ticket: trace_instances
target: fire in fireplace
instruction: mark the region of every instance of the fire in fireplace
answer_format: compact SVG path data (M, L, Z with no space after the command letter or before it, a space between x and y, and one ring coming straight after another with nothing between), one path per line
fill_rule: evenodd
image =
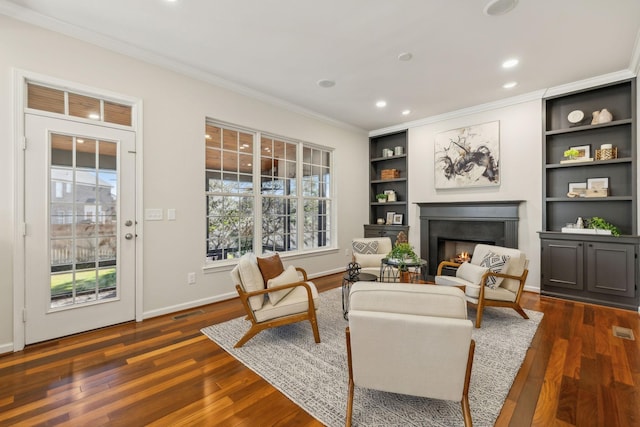
M495 241L488 240L468 239L463 240L455 238L451 238L439 236L437 240L438 244L438 251L437 249L438 257L437 261L438 265L442 261L449 261L459 263L470 261L473 254L474 247L478 244L483 244L496 245Z

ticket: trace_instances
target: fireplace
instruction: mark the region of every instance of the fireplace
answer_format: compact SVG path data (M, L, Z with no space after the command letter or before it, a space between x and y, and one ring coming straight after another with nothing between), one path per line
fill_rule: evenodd
M496 202L463 202L441 203L418 203L420 210L420 238L421 258L428 260L428 278L432 279L436 273L438 265L442 260L448 260L464 251L472 253L476 244L482 243L514 248L518 248L518 208L521 201L500 201Z

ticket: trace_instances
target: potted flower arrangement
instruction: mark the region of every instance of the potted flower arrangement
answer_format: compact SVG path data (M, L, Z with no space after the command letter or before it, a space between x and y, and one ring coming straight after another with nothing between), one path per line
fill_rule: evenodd
M379 203L384 203L387 201L388 195L384 193L381 193L376 195L376 198Z
M592 217L587 220L587 228L595 229L597 234L597 230L608 230L614 236L620 236L620 232L618 228L614 225L608 222L600 217Z
M407 261L411 261L417 263L419 259L412 246L408 243L396 243L392 250L387 254L387 258L395 260L398 260L398 267L402 270L407 268L405 264Z

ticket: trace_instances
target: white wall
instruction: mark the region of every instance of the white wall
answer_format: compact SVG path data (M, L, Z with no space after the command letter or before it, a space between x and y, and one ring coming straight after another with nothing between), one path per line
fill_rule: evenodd
M150 316L233 295L234 291L227 269L205 271L203 267L205 251L204 147L203 138L205 116L252 128L335 148L335 175L338 212L338 251L286 260L285 264L294 263L305 268L313 276L343 269L349 259L344 254L354 236L362 236L362 225L368 220L368 195L366 191L368 175L368 138L366 133L271 105L63 35L0 16L0 151L0 334L0 353L11 350L13 338L13 239L16 222L14 218L15 179L14 174L15 145L13 111L12 69L15 68L142 99L144 104L144 207L150 208L176 208L177 221L144 222L144 314ZM197 272L197 285L189 286L186 282L188 272Z
M409 128L409 198L412 203L421 202L440 202L502 200L523 200L519 210L519 248L526 253L530 261L527 289L540 290L540 251L537 231L541 230L542 213L541 208L541 179L542 134L541 99L449 119ZM436 190L434 184L434 145L435 137L439 132L493 121L500 121L500 185L495 187L476 187L464 189ZM412 205L409 219L411 228L410 241L416 248L420 248L419 206Z

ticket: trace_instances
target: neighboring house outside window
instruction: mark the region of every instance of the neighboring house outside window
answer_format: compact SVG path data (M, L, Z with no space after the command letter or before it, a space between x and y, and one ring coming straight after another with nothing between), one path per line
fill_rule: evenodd
M247 252L291 252L331 247L331 150L261 132L244 130L213 122L207 122L205 128L206 164L207 239L206 252L209 260L220 260L236 258Z

